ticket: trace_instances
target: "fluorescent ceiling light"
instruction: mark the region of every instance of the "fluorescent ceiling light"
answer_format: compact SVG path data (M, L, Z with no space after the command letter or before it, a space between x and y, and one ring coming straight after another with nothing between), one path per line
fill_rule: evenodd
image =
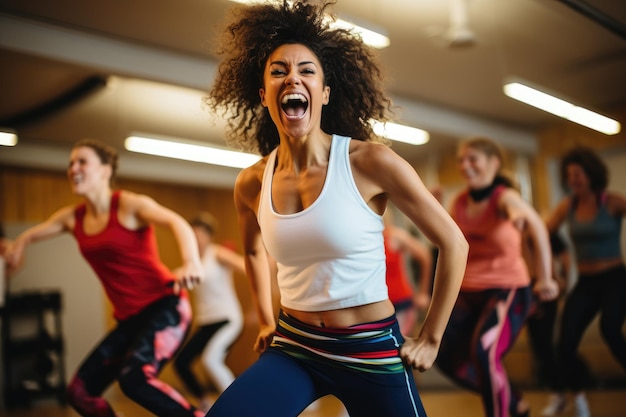
M125 148L130 151L153 155L204 163L239 168L244 168L249 166L258 161L261 157L257 155L203 145L189 143L162 139L157 139L138 136L130 136L125 141Z
M510 97L550 113L592 129L608 135L613 135L620 132L621 126L619 122L584 108L577 106L566 101L555 97L517 82L513 82L505 85L503 89L506 95Z
M330 22L330 27L351 30L360 35L364 43L370 46L379 49L387 48L390 44L390 38L382 34L366 28L359 26L347 21L340 19L336 19L338 20Z
M396 141L402 142L414 145L421 145L427 143L429 140L429 132L420 129L390 122L383 123L378 121L372 120L371 123L375 134L382 137Z
M353 23L340 19L336 19L336 21L330 21L329 23L331 27L336 28L351 30L360 35L364 43L370 46L378 49L382 49L390 45L390 39L383 34L357 25ZM251 4L262 4L268 2L265 0L229 0L238 3L253 5Z
M3 146L14 146L18 143L18 138L16 134L11 132L0 132L0 145Z

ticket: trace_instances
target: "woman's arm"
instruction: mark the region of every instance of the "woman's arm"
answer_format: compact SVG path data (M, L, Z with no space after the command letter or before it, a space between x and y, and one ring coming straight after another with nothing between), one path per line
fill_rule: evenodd
M534 287L534 291L542 301L546 301L554 299L558 296L558 283L554 280L552 272L552 258L548 231L545 224L533 207L523 200L517 191L508 188L500 197L499 202L500 209L506 213L509 220L523 228L519 233L526 232L532 243L529 248L532 252L531 260L534 264L532 268L536 275L536 282Z
M570 206L570 198L566 197L561 200L557 206L548 217L546 224L549 233L556 233L565 220L568 211Z
M261 354L270 344L276 328L272 298L272 285L269 258L262 240L261 233L256 214L261 186L260 177L264 164L257 164L249 168L245 169L238 175L235 185L234 195L236 210L237 210L244 251L245 269L251 285L252 296L258 316L260 329L253 349Z
M626 199L623 195L612 192L607 192L607 207L610 213L618 217L622 217L626 216Z
M215 245L216 249L216 257L218 262L237 272L244 274L246 273L245 268L245 261L243 257L234 251L224 246L220 245Z
M24 251L29 244L56 236L72 229L74 222L74 206L66 206L52 214L47 220L32 227L21 233L13 242L8 245L5 256L9 272L15 269L22 263Z
M124 191L120 197L120 210L124 213L120 216L127 221L134 216L140 224L152 224L170 229L174 236L178 244L183 265L176 270L181 285L190 289L204 278L197 242L195 236L191 227L184 218L172 210L161 205L148 196Z
M415 369L422 371L431 367L436 359L440 344L451 313L457 298L467 262L468 244L460 229L438 201L427 189L412 166L390 149L381 145L365 143L352 159L357 186L368 202L375 207L379 205L378 201L381 197L388 198L410 219L439 250L431 303L417 338L407 338L401 349L401 354L405 361Z

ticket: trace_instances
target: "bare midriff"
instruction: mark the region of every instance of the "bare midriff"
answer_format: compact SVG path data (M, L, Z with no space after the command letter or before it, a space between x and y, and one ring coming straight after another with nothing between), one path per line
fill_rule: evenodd
M309 312L282 307L283 311L290 316L310 325L321 327L338 328L347 328L351 326L381 320L391 316L395 311L390 299L378 302L343 309Z

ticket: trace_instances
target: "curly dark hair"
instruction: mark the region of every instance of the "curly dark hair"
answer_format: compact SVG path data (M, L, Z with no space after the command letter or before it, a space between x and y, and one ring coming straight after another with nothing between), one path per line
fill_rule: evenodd
M211 110L228 120L227 142L234 147L267 155L279 144L278 130L272 121L266 108L261 105L259 90L263 85L263 74L268 57L278 47L285 44L301 44L309 48L321 62L326 85L331 87L330 101L322 111L321 127L323 131L363 140L375 140L370 120L388 121L391 114L391 102L383 90L383 75L372 49L364 44L360 36L348 30L329 28L327 8L334 3L324 2L319 5L309 4L305 1L289 2L285 0L268 4L234 7L220 40L220 47L216 52L222 58L215 81L204 102Z
M589 180L591 189L596 193L601 193L607 188L609 180L609 173L606 165L593 149L581 145L569 150L562 158L560 164L560 179L563 190L567 192L569 190L567 182L567 167L572 164L578 165L582 168Z

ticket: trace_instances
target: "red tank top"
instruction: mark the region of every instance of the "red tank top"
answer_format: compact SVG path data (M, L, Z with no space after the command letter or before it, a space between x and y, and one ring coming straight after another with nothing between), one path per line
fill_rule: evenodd
M469 252L465 275L461 286L462 290L474 291L495 288L518 288L530 285L530 276L522 255L522 239L520 231L514 226L512 222L502 216L498 211L497 203L500 196L507 187L499 186L492 192L486 207L483 212L471 218L466 215L469 195L467 191L458 196L453 205L452 215L464 234L469 244Z
M86 209L85 204L78 205L75 210L75 224L73 233L76 238L82 254L91 266L100 280L109 299L113 305L114 317L118 320L123 320L138 313L152 303L166 296L174 293L169 283L175 280L175 276L160 260L153 227L149 226L136 230L130 230L122 226L118 221L118 211L120 191L115 191L112 196L108 224L100 233L89 235L84 233L83 225Z
M413 294L413 290L408 279L403 256L401 251L395 250L389 243L389 237L387 232L383 231L386 262L386 281L388 289L389 299L395 304L412 299Z

